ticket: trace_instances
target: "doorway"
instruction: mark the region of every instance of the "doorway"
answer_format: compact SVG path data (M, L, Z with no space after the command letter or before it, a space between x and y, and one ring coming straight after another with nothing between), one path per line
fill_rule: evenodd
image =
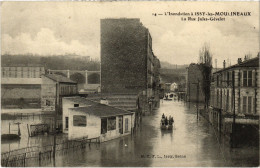
M102 118L101 121L101 134L103 134L107 133L107 118Z
M121 134L123 134L123 116L119 116L118 119L118 123L119 125L118 126L120 135Z

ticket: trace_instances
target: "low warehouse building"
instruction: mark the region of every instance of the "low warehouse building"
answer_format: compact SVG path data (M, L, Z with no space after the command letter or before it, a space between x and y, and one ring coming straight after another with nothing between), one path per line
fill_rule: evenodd
M101 142L107 141L113 139L123 136L131 134L133 130L134 126L135 117L135 113L103 104L102 104L88 100L85 100L85 103L80 102L78 107L68 108L67 112L63 112L64 115L63 120L67 120L68 126L66 131L68 134L68 138L71 139L87 137L88 139L93 138L99 138ZM80 104L82 104L86 107L81 107L80 108ZM77 99L82 99L81 97ZM70 98L66 98L67 100ZM65 122L67 121L62 121Z

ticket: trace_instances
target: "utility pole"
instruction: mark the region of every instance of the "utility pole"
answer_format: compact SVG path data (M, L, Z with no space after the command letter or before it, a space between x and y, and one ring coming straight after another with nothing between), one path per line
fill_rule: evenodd
M189 83L189 109L190 107L190 81Z
M231 145L232 149L234 147L235 137L235 81L234 83L235 77L235 71L233 71L232 74L232 88L233 102L233 117L232 130L232 134Z
M57 118L57 113L59 108L58 107L58 84L56 81L56 94L55 103L55 107L54 122L54 137L53 150L53 154L54 164L55 162L56 148L56 132Z
M199 105L199 81L198 79L197 88L197 119L198 121L198 117Z

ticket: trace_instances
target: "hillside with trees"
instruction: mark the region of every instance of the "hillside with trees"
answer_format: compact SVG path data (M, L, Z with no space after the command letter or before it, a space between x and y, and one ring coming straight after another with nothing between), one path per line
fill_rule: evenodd
M49 56L29 55L10 55L6 54L1 56L1 66L15 66L19 65L23 66L32 65L41 65L45 67L45 69L66 70L66 69L77 70L84 70L95 71L100 70L100 61L96 60L92 60L87 57L74 57L70 55L59 55Z
M161 62L160 76L162 81L162 82L167 83L171 83L175 82L180 84L181 83L185 83L186 73L186 67L187 69L188 65L177 65L171 64L167 62Z

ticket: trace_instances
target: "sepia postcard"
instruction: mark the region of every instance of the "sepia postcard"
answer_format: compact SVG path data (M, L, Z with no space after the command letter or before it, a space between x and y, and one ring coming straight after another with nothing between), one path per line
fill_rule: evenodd
M114 1L107 2L101 1L92 2L88 1L29 1L19 2L3 1L1 5L1 167L8 167L259 167L259 144L260 82L259 78L260 36L259 32L260 18L260 3L256 1Z

